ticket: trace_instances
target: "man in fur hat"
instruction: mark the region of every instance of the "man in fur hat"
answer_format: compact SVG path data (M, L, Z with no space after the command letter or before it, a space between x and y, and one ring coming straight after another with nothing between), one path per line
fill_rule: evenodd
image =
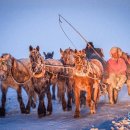
M88 42L85 49L83 50L85 50L87 59L91 59L89 60L94 59L96 59L100 61L102 64L104 69L106 65L105 59L104 61L104 56L103 49L101 48L95 48L93 44L93 42Z
M121 55L118 50L120 49L117 47L112 47L110 51L110 55L111 57L107 62L107 70L108 76L107 83L109 84L108 91L109 100L111 104L113 104L117 102L118 94L118 92L122 87L126 80L126 71L127 67L125 61L121 58L120 57Z

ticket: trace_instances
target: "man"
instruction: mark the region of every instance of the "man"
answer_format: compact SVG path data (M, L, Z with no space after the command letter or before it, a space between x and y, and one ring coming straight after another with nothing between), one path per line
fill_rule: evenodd
M110 55L111 57L107 62L107 71L106 69L108 76L107 83L109 84L108 91L109 100L111 104L113 104L117 102L118 94L118 92L122 87L126 80L126 71L127 67L125 62L121 57L120 59L121 54L119 54L118 50L120 49L117 47L112 47L110 51Z
M93 42L88 42L86 48L84 49L86 53L86 55L88 59L93 59L95 58L98 59L96 58L100 59L104 57L103 50L100 48L95 48L93 44Z

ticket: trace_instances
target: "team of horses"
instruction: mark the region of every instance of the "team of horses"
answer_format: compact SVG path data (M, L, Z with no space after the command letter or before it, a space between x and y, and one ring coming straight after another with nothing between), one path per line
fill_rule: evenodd
M98 58L87 59L87 55L85 50L73 50L69 48L64 50L60 49L61 56L60 60L53 59L54 52L48 53L43 52L43 55L41 55L39 45L35 48L29 45L29 58L23 59L15 59L12 55L7 53L2 55L0 58L0 77L2 96L1 100L0 113L0 117L4 117L6 113L5 107L6 103L6 96L8 88L10 87L14 88L17 92L17 97L20 107L21 113L29 114L31 107L34 108L36 107L36 101L38 98L38 105L37 112L39 117L43 117L47 115L51 115L53 110L52 99L56 99L56 97L61 101L62 107L64 111L68 110L68 111L72 110L72 103L75 103L75 110L74 117L76 118L80 117L80 113L81 99L84 98L85 104L87 104L90 110L91 115L92 114L96 113L97 104L102 93L108 90L106 89L109 88L108 84L103 83L104 71L105 68L102 62ZM28 96L28 101L26 107L22 98L21 91L22 87L25 90ZM130 80L127 79L128 94L130 95L130 84L129 86ZM128 55L123 52L122 57L125 60L127 60ZM45 95L48 101L47 107L45 104ZM57 85L57 97L55 90ZM52 95L50 88L52 85ZM118 92L116 95L116 99L117 101ZM113 99L115 96L113 93ZM105 89L103 88L105 84Z

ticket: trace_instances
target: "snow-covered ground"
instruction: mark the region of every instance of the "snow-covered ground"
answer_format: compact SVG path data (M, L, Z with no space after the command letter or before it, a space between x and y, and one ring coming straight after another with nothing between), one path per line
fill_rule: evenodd
M6 113L7 113L5 118L0 118L0 130L88 130L92 128L97 128L100 130L110 130L112 126L115 128L114 125L115 122L117 122L127 116L130 111L130 96L128 96L126 86L124 86L119 95L119 100L117 104L115 105L109 105L107 96L101 98L99 103L98 106L97 113L93 115L91 115L90 116L88 107L86 108L81 108L81 116L78 120L73 118L75 106L73 104L73 110L69 112L64 112L61 105L57 100L53 102L53 112L51 116L47 116L39 119L37 115L37 109L32 109L30 114L26 115L27 114L21 114L20 112L16 94L15 90L11 89L8 90L6 106ZM24 102L26 103L27 96L25 92L23 90L23 94ZM1 91L0 93L0 98L1 96ZM113 124L112 121L114 122Z

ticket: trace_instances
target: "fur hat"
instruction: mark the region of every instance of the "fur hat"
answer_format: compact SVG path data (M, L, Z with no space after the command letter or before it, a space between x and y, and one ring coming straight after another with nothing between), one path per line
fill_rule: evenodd
M115 53L119 54L118 55L118 57L121 57L122 56L122 52L121 48L117 47L112 47L110 50L110 56L113 57L112 55Z
M122 49L118 47L118 56L121 57L122 55Z
M112 47L110 50L110 56L113 57L112 54L113 56L113 54L118 52L118 47Z

